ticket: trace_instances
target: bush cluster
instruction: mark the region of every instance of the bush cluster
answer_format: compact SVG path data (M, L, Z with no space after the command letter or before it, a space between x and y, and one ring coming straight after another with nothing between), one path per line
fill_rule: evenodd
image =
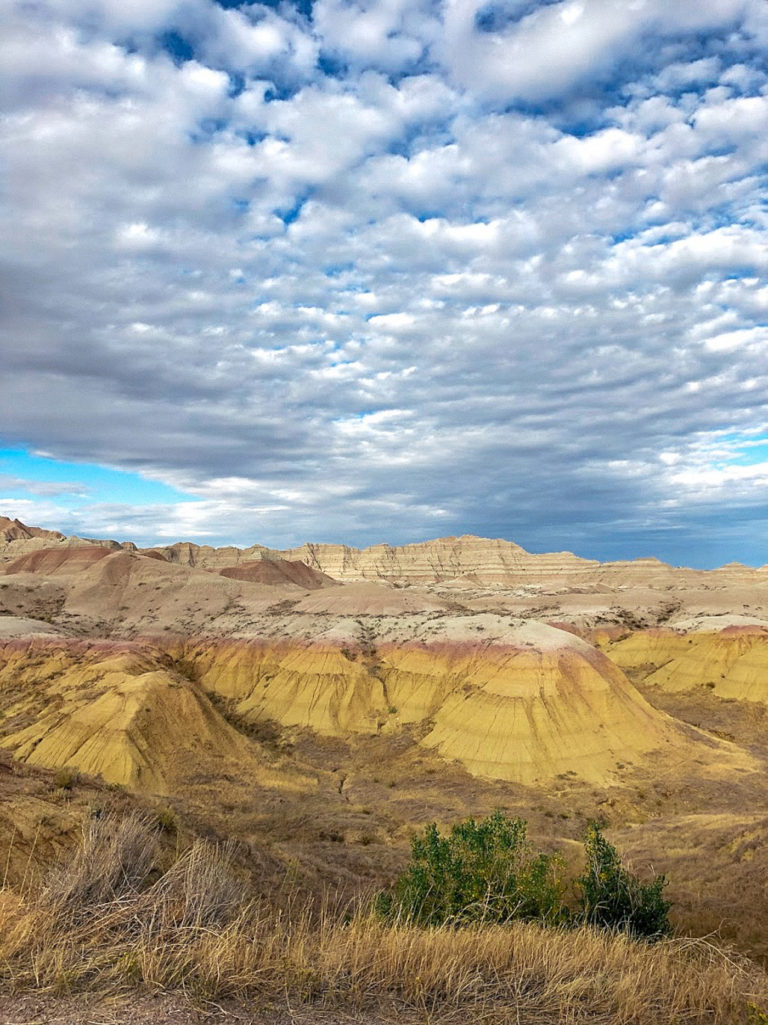
M478 823L471 819L454 826L448 838L441 836L435 824L427 826L423 835L413 837L411 864L395 885L393 892L379 894L376 909L387 918L399 918L425 925L437 925L449 921L458 923L474 921L501 922L517 919L561 920L563 912L561 897L561 860L557 855L535 854L528 839L526 822L518 818L512 820L498 812Z
M502 923L517 920L535 920L551 925L588 924L626 931L635 937L658 938L669 934L668 903L661 895L667 880L660 875L647 885L623 867L617 851L604 837L598 824L589 824L585 840L586 865L584 875L576 881L575 908L568 905L562 857L535 851L527 835L527 823L521 818L510 819L499 811L478 823L472 818L454 826L448 836L442 836L434 823L426 827L422 835L413 837L410 863L391 891L378 894L375 903L377 913L384 918L431 926L477 922Z
M581 918L588 923L609 928L615 927L641 937L661 937L672 932L667 913L671 904L662 897L666 881L664 875L657 875L650 883L644 884L622 866L618 852L605 838L597 825L593 823L588 827L585 839L586 871L579 881Z

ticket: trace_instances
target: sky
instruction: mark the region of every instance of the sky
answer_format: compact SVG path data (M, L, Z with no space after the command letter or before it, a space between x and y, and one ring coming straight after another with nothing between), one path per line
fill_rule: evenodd
M308 541L398 544L467 533L513 540L532 551L570 550L603 560L655 555L677 565L768 564L768 4L763 0L300 0L265 4L207 0L0 0L4 27L0 42L0 514L70 533L150 544L177 540L285 547Z

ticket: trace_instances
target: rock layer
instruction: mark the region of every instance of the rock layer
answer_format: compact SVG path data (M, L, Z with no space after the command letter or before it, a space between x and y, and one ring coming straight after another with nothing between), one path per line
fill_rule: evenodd
M179 654L185 670L203 687L233 701L238 716L251 722L270 721L336 736L391 730L410 724L427 730L421 742L447 759L460 761L471 773L485 777L527 783L548 780L566 772L597 783L616 777L619 764L642 761L651 751L681 751L691 740L671 718L653 709L606 656L572 635L538 623L504 630L504 643L461 636L461 624L442 621L440 630L427 641L332 644L327 635L305 645L224 642L191 646Z
M158 652L122 645L73 643L62 640L8 643L0 649L0 706L4 712L0 745L12 751L16 759L49 768L70 766L88 774L101 776L105 781L151 792L169 792L184 773L211 763L234 760L242 773L254 772L254 753L242 736L225 722L198 687L174 673L166 658Z
M669 566L654 558L604 563L579 557L569 552L532 554L513 542L466 535L458 538L448 537L402 546L376 545L363 549L331 544L306 544L289 550L271 550L259 544L242 550L233 547L219 548L183 543L159 549L169 561L200 568L218 568L248 560L277 558L301 561L338 581L375 580L403 583L425 583L448 582L467 585L513 585L540 584L594 587L622 584L666 586L684 580L691 582L729 577L754 580L768 580L766 573L735 564L716 571L685 570Z
M15 694L10 654L0 672L5 717L2 742L22 758L51 765L77 762L81 768L137 787L165 787L176 767L170 751L247 753L247 741L210 705L206 692L230 701L239 722L265 723L342 738L407 730L426 748L482 777L529 783L571 773L591 782L613 782L620 764L639 764L658 751L686 755L697 742L702 761L739 759L727 746L693 733L649 705L621 672L646 668L653 682L678 689L709 682L717 694L764 700L766 628L758 622L736 622L729 633L700 622L686 624L682 594L694 594L699 607L731 601L733 581L747 581L754 595L765 589L766 572L731 566L712 573L673 569L653 559L605 565L566 553L533 556L511 542L464 536L399 547L381 545L362 550L336 545L308 545L286 552L179 544L140 552L134 546L66 537L0 520L0 544L6 564L0 578L0 635L70 631L120 639L117 648L82 651L72 639L53 642L21 667L28 694ZM641 594L652 621L677 624L654 632L635 629L646 624L632 609L635 595ZM575 635L593 632L614 661ZM563 621L564 630L540 621ZM127 638L155 637L126 645Z
M686 691L703 686L722 698L755 701L768 704L768 623L732 624L716 630L716 621L708 617L689 632L670 629L640 631L608 645L608 654L617 665L641 677L648 683L670 691Z

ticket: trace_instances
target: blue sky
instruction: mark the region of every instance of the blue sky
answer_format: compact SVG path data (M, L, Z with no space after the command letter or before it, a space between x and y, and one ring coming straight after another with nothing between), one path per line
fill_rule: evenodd
M761 0L635 0L490 0L331 0L243 4L205 0L5 0L0 56L0 222L5 243L0 251L0 514L87 536L288 546L307 540L397 544L461 532L507 537L534 551L567 549L603 559L655 555L681 565L768 564L768 175L768 6Z

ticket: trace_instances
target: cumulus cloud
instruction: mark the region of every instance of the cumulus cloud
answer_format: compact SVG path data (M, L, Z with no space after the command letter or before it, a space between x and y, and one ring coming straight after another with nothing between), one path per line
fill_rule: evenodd
M12 514L81 533L290 544L304 540L399 541L466 531L510 537L536 549L566 547L601 556L653 553L700 564L727 556L768 562L768 550L739 539L738 528L766 508L764 471L718 454L722 433L767 430L765 168L768 157L768 20L759 0L693 4L452 0L442 8L426 0L317 0L311 11L255 4L221 7L209 0L124 5L101 0L49 3L12 3L0 50L3 96L2 273L5 291L0 388L0 435L6 444L154 475L197 500L141 507L101 495L72 508L57 490L9 494Z
M457 79L486 98L504 102L545 100L561 97L566 90L585 87L590 81L606 82L623 61L653 67L659 64L673 64L667 74L668 84L692 83L705 79L712 69L701 60L669 61L668 49L673 53L681 36L693 37L701 47L709 34L728 33L748 23L762 32L763 22L757 22L759 3L746 0L715 0L704 5L684 3L670 5L660 0L643 0L630 4L617 4L609 0L564 0L546 3L520 4L510 0L448 0L442 43L443 61Z

